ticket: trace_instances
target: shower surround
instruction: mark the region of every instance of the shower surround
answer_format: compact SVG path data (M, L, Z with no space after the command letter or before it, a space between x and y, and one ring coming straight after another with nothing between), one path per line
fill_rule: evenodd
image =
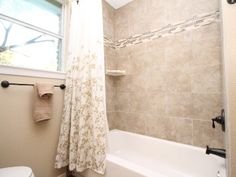
M105 46L106 69L123 69L127 71L127 76L117 77L106 76L107 112L110 129L119 129L174 141L203 147L207 145L218 147L223 147L223 134L219 125L213 130L211 119L219 114L223 106L222 89L221 54L220 45L220 26L218 6L217 0L191 2L186 0L163 1L159 0L134 0L134 1L116 10L114 9L105 2L103 3Z

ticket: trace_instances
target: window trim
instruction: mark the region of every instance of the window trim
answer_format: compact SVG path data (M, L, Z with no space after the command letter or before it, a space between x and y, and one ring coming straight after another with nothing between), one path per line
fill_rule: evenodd
M18 20L14 18L7 16L1 13L0 14L0 19L2 19L13 23L24 27L32 30L37 31L44 34L51 36L56 38L63 39L63 36L59 34L54 33L47 30L41 28L34 25L32 25L28 23L24 22L20 20ZM63 11L63 8L62 9Z
M65 72L41 70L39 69L33 69L20 67L5 65L1 65L0 63L0 74L3 75L9 75L20 76L33 77L46 78L59 79L64 80L65 78L66 73Z
M61 79L65 79L65 63L66 65L65 56L65 51L66 47L65 43L66 39L65 38L67 30L68 20L68 8L66 4L67 3L63 3L59 1L61 0L54 0L62 4L62 8L61 29L60 34L57 34L52 32L36 26L26 22L10 17L1 13L0 14L0 19L6 20L29 29L40 32L40 33L48 35L57 38L61 40L60 58L60 67L61 71L51 71L32 68L28 68L17 66L6 65L0 64L0 74L5 75L13 75L18 76L35 77L50 78Z

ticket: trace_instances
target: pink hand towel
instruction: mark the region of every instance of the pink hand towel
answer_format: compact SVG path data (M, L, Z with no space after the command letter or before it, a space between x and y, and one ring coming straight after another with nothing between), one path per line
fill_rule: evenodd
M35 95L34 106L33 117L36 123L37 122L38 122L51 119L52 113L52 98L54 87L54 85L53 84L49 84L37 83L34 85Z

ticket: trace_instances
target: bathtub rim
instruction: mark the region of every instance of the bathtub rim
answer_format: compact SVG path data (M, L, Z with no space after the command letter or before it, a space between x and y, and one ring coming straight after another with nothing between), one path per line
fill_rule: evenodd
M110 133L118 133L120 132L126 134L132 135L143 138L146 138L150 140L157 141L165 143L174 145L184 147L193 149L199 151L206 151L206 149L202 147L194 146L195 145L186 144L179 142L177 142L170 140L163 139L159 138L146 135L144 135L132 132L125 131L117 129L113 129L108 132ZM221 157L215 156L213 157L216 157L222 159ZM213 155L210 154L210 156L213 156Z
M127 134L129 135L144 138L153 141L158 141L162 143L162 142L167 144L177 146L182 148L182 147L194 150L200 152L204 152L204 155L206 150L202 147L199 147L191 145L178 142L170 141L172 140L167 140L159 138L149 136L136 133L125 131L117 129L113 129L108 132L114 134L119 133ZM224 167L221 167L219 170L219 172L224 174L225 176L222 177L226 177L226 161L224 158L216 156L217 155L210 154L209 156L214 159L218 161L220 161L224 163ZM128 162L127 161L122 159L122 158L117 157L111 153L107 153L107 156L109 160L116 159L119 161L118 165L122 165L123 164L119 162ZM140 170L136 170L138 169L134 167L136 166L132 166L135 168L128 168L131 170L135 172L138 172L143 175L148 174L146 173L140 172ZM147 177L153 177L148 175ZM114 161L118 162L116 160ZM158 175L163 175L161 174L160 174ZM147 171L149 171L148 169ZM148 173L149 175L149 172Z

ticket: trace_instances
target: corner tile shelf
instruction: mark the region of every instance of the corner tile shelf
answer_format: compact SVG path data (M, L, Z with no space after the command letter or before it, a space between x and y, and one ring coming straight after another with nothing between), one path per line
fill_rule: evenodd
M126 75L126 74L125 70L111 70L107 69L106 71L106 75L111 76L122 76Z

